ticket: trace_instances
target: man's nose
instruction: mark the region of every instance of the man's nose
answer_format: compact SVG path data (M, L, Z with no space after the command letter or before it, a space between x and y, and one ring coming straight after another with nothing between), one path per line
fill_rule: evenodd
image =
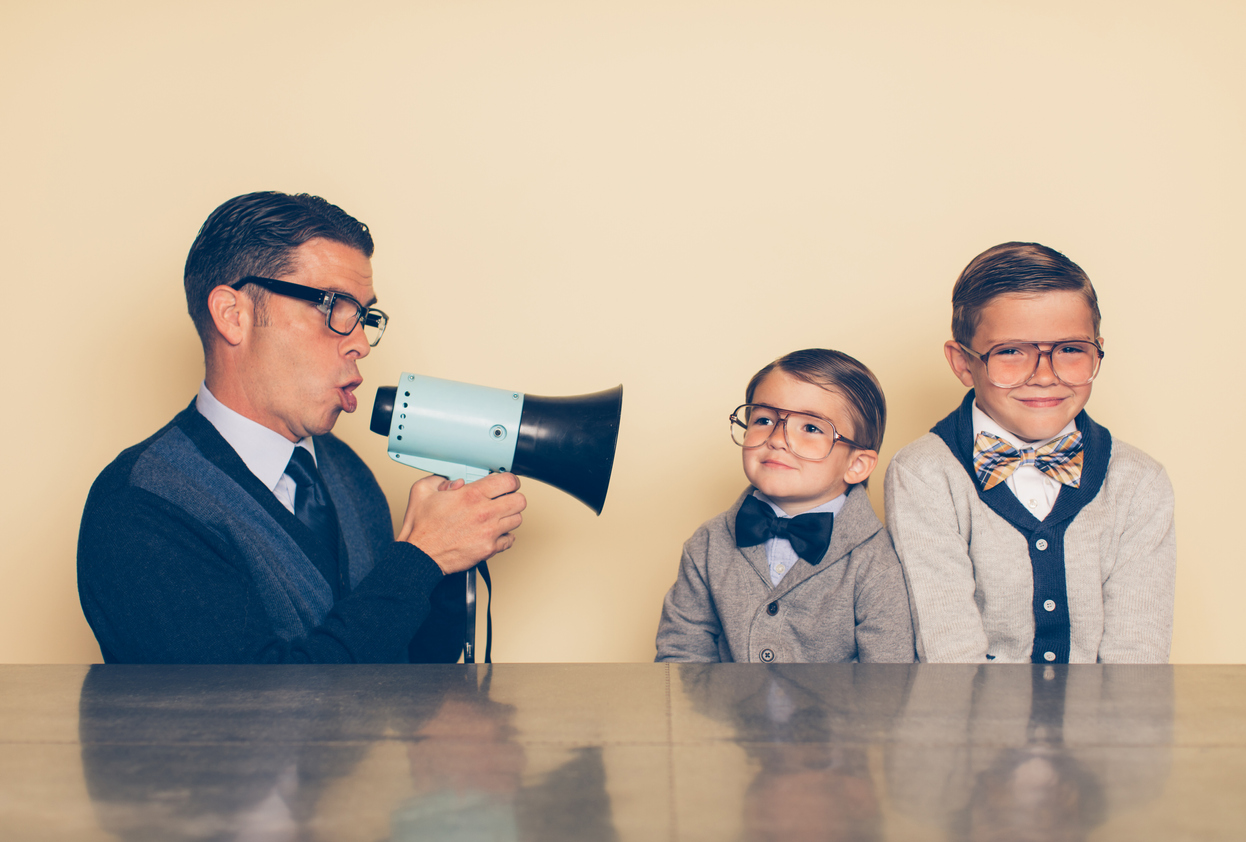
M341 348L344 355L360 358L366 357L370 353L371 348L364 331L363 320L361 319L350 333L342 338Z

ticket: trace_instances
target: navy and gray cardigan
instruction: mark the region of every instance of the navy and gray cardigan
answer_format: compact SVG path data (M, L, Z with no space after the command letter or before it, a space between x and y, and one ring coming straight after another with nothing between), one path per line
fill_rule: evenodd
M339 517L341 537L336 560L254 475L192 403L157 434L120 454L96 479L85 505L78 544L78 580L81 603L107 663L223 663L455 661L463 644L463 575L445 577L432 559L411 544L395 542L387 503L371 472L349 447L330 434L315 440L318 464Z

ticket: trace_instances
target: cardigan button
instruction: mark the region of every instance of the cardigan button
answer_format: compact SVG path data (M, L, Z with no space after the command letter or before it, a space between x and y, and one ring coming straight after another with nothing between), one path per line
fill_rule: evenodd
M774 660L775 656L774 652L771 649L767 648L761 651L760 658L762 662L769 663Z
M778 613L779 607L777 602L771 602L767 607L767 611L769 615L773 616Z
M1038 550L1043 551L1047 549L1049 545L1046 539L1041 539L1041 538L1036 541L1035 545Z
M1046 611L1051 612L1055 610L1056 604L1054 600L1049 599L1044 601L1043 607Z

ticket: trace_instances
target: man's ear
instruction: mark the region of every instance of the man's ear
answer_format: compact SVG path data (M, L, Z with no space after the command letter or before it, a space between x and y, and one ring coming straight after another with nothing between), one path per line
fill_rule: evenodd
M949 340L944 344L945 355L951 369L957 378L967 387L973 387L974 385L972 373L970 369L970 359L962 347L954 340Z
M221 285L214 288L208 295L208 309L218 333L225 342L232 346L237 346L243 341L253 322L253 303L250 298L226 285Z
M845 482L850 485L861 483L869 477L877 465L878 461L878 452L873 450L856 450L844 478Z

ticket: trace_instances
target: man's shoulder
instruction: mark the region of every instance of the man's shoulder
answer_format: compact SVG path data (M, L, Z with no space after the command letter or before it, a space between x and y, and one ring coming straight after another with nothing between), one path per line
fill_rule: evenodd
M121 451L99 474L92 487L92 493L107 490L120 490L131 485L137 468L153 459L153 453L167 447L172 439L186 439L185 428L193 425L194 420L188 413L197 413L192 402L190 406L180 412L157 431L144 440Z

